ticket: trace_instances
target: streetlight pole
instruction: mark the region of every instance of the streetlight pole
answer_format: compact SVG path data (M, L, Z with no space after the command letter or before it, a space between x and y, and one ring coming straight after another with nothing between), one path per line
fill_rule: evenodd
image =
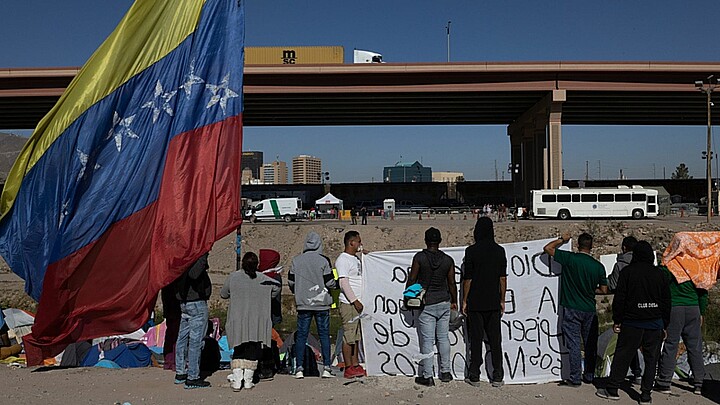
M446 28L447 40L447 62L450 62L450 33L451 21L448 21L447 24Z
M707 144L706 155L707 159L706 166L707 188L707 222L710 222L712 214L712 184L711 163L712 157L711 153L712 139L711 108L712 104L711 99L711 95L720 82L719 78L714 85L711 80L715 75L711 75L707 78L708 82L706 86L703 81L695 81L695 86L702 92L706 94L707 114Z

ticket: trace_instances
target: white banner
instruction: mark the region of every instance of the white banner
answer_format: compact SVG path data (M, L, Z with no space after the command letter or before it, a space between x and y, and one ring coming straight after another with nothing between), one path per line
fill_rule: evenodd
M543 247L553 239L503 244L506 252L508 264L506 311L501 323L505 381L509 383L543 383L561 379L561 355L565 353L560 344L558 322L558 286L560 266L543 253ZM404 308L402 296L413 258L418 250L405 250L373 253L363 256L363 303L365 307L362 328L367 371L370 376L399 375L412 376L417 375L418 364L421 359L416 326L417 311ZM463 379L468 355L463 328L450 333L452 373L456 379ZM460 287L460 269L463 261L465 246L440 249L453 258L456 266L456 283ZM491 366L490 357L484 349L485 365L480 378L487 378ZM569 243L561 248L570 249ZM547 264L550 259L552 267Z

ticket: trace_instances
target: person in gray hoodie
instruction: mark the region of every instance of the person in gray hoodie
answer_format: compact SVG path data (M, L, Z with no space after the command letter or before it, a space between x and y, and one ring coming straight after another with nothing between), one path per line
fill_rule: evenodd
M330 260L323 253L322 240L316 232L310 231L306 237L303 253L293 258L288 277L289 287L294 294L297 311L297 325L295 345L296 369L295 378L304 378L303 368L306 343L312 319L315 319L321 345L324 369L320 375L324 378L334 377L330 369L331 364L330 349L329 324L330 310L333 300L329 290L338 288L337 283L334 279Z

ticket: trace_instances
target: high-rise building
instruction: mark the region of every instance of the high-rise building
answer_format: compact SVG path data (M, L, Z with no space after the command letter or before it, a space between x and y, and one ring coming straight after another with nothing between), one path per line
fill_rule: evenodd
M313 156L305 155L300 155L292 159L292 176L293 184L317 184L321 183L322 173L322 168L321 159Z
M260 175L260 179L263 184L288 184L288 171L286 163L283 161L277 161L277 160L270 163L263 164L262 169Z
M242 154L241 161L242 169L249 168L252 173L252 177L255 179L260 179L260 171L263 164L263 152L259 151L243 151Z
M409 182L432 182L432 169L429 167L425 167L417 161L413 163L405 162L398 162L393 166L386 166L383 170L383 176L384 182L396 183Z

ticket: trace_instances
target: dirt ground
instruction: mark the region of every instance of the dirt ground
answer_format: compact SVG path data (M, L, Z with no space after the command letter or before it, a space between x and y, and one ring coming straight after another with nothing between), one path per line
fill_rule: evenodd
M457 381L419 390L408 377L373 377L347 385L342 377L329 380L310 378L300 381L279 374L274 381L261 383L252 391L233 393L225 379L227 372L219 371L209 378L213 388L191 391L172 385L172 372L152 368L124 370L89 368L36 372L32 369L0 366L0 403L49 404L59 403L152 404L191 403L259 403L296 404L306 403L381 404L454 404L471 402L485 404L605 404L609 402L595 396L593 387L584 385L581 389L561 388L553 384L507 386L496 390L487 384L479 388ZM376 251L422 248L424 231L431 226L439 228L443 236L442 246L463 246L472 242L473 218L455 214L421 218L411 216L389 221L371 217L367 226L351 226L348 222L330 221L242 224L243 252L269 248L280 251L282 264L288 269L292 256L301 253L305 235L312 229L322 235L326 254L333 259L342 251L342 237L347 230L354 229L360 231L365 250ZM588 221L522 220L518 222L496 223L496 238L499 243L538 239L556 236L567 230L576 236L584 230L595 235L595 255L617 253L623 236L633 235L642 240L648 240L656 250L663 251L676 231L720 231L720 219L707 224L704 217L668 218L634 221L597 220ZM234 235L229 235L216 243L210 255L211 276L214 286L213 301L219 301L218 292L227 275L235 269ZM23 282L0 263L0 304L34 310L34 303L23 291ZM654 403L720 403L718 387L709 387L709 398L701 398L677 386L677 396L654 394ZM639 394L621 393L621 403L635 402Z

